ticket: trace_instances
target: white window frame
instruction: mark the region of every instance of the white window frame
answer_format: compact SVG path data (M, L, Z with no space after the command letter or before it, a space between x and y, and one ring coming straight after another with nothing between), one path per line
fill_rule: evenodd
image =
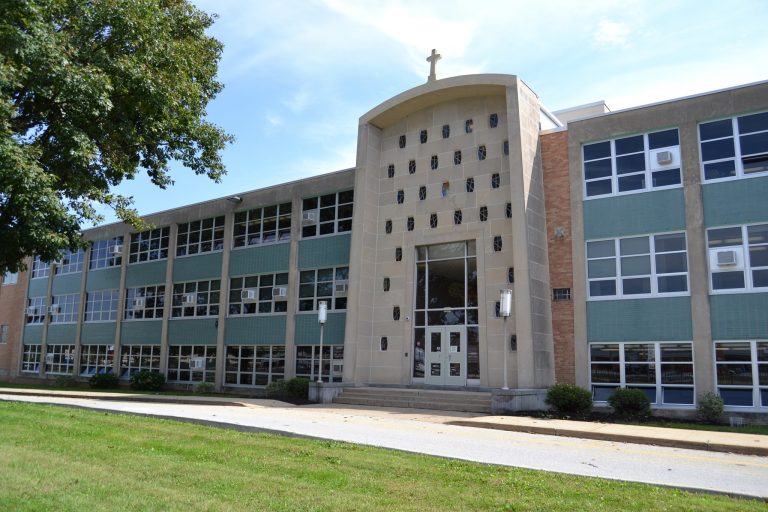
M739 131L738 122L738 118L764 113L766 112L752 112L729 118L712 119L705 121L699 123L697 129L700 170L702 183L713 183L758 177L764 176L768 176L768 171L751 173L744 174L740 136L742 135ZM704 161L703 156L702 144L709 142L728 139L732 139L734 147L734 156L730 157ZM730 119L732 126L732 134L728 136L710 139L704 142L701 138L701 126L715 122L722 121ZM734 160L735 175L727 177L707 179L705 175L705 164L724 162ZM765 130L754 132L750 132L744 135L750 135L764 133L768 132L768 128Z
M218 316L221 299L221 279L213 279L211 280L205 280L174 283L171 301L171 319L210 317ZM184 304L184 297L189 294L194 294L196 303L190 306ZM201 290L202 284L207 284L206 289ZM210 297L215 294L215 300ZM216 290L212 289L215 284Z
M29 297L27 300L27 309L25 310L26 324L31 325L40 325L44 323L47 312L47 297ZM37 314L29 316L28 311L30 307L37 307Z
M105 268L119 267L122 263L122 252L116 256L113 252L114 247L123 247L124 236L118 236L113 238L93 241L91 243L91 249L89 266L89 270L95 270Z
M47 278L49 277L50 270L50 266L48 262L42 261L40 256L35 256L33 261L31 274L30 279Z
M288 310L287 302L288 300L287 293L289 286L289 275L286 271L285 273L270 273L244 276L230 277L230 282L228 308L228 316L234 317L245 316L286 315ZM246 301L241 298L241 292L247 289L252 289L256 291L257 298L251 301ZM275 297L273 293L274 288L286 288L286 296L282 297ZM260 299L261 290L269 290L269 299ZM270 312L261 312L260 310L263 304L270 304ZM275 311L276 303L284 303L284 311ZM253 312L245 312L246 305L253 305ZM266 280L267 277L271 277L271 284L262 284L262 280ZM233 312L233 307L237 307L240 312ZM252 285L245 285L250 281ZM238 300L233 300L234 296Z
M168 350L168 382L181 383L194 383L205 382L214 383L216 370L216 345L171 345ZM201 357L205 359L205 364L203 369L194 369L190 368L191 359ZM179 379L181 372L189 372L189 379ZM194 378L195 374L202 374L202 379ZM186 349L189 349L189 355L185 355ZM172 372L176 374L176 378L173 378ZM175 362L175 366L172 366L172 362ZM178 351L178 355L174 354Z
M90 291L86 293L86 303L84 317L84 322L102 322L115 321L117 316L119 297L119 290L114 289L110 290L100 290Z
M687 233L683 231L673 231L675 232L658 233L612 238L589 240L585 242L585 258L586 266L585 270L587 279L586 288L588 301L630 299L661 297L690 296L690 265L688 261L688 254ZM630 239L648 237L649 251L648 256L650 260L650 274L630 276L621 276L621 241ZM657 273L656 255L675 254L683 251L656 252L656 241L654 237L668 235L681 235L682 233L685 243L686 272ZM610 260L614 261L615 274L613 278L589 278L589 262L597 260ZM686 275L686 291L672 292L658 292L658 278L663 277L681 276ZM640 294L625 294L623 290L623 279L641 278L650 277L650 293ZM589 259L588 254L588 244L594 242L607 242L614 241L614 256ZM607 281L612 279L616 281L616 291L615 295L590 296L590 282L595 281ZM628 254L623 257L642 256L646 254Z
M170 230L170 226L165 226L153 229L131 234L128 264L136 264L164 260L168 258ZM141 259L144 254L145 258ZM156 247L152 246L156 243Z
M40 364L41 360L42 348L41 344L24 344L21 360L21 372L26 373L32 373L36 374L39 373Z
M114 345L82 345L81 348L79 370L79 375L83 377L89 377L98 374L111 374L114 370Z
M45 373L53 375L73 375L76 363L75 356L75 344L53 344L47 346L45 365ZM50 354L52 361L48 362Z
M588 142L581 145L582 189L582 194L585 201L594 199L634 194L657 190L662 190L678 188L682 188L683 184L682 159L680 152L680 135L678 126L669 128L615 138ZM632 137L643 136L643 152L645 159L645 184L643 188L620 192L618 188L619 175L617 173L617 157L641 153L639 152L616 155L616 140ZM587 182L606 180L608 176L587 180L585 170L584 147L605 142L610 142L610 157L604 157L610 159L611 171L610 177L611 181L611 193L587 196ZM665 132L672 130L678 130L678 145L655 148L651 150L649 146L649 135ZM680 157L680 161L675 165L670 165L659 168L652 169L651 155L664 150L675 150ZM676 184L660 186L653 186L653 176L654 172L666 171L678 168L680 175L680 183ZM624 174L620 176L630 176L641 172ZM603 158L588 161L602 160Z
M120 365L121 379L129 379L132 375L141 371L148 371L159 372L161 359L161 345L146 345L135 344L131 345L121 345ZM139 364L132 364L135 362Z
M768 286L762 287L754 286L752 270L768 270L767 266L753 267L751 264L750 246L764 246L768 251L768 244L749 244L748 227L768 225L768 223L753 223L751 224L722 226L707 228L706 233L708 257L708 286L710 294L717 295L721 295L745 293L758 293L768 291ZM743 258L742 272L744 273L744 287L740 288L720 289L715 289L713 285L713 274L727 272L739 271L735 269L730 269L717 270L712 267L711 254L716 251L730 248L739 249ZM710 248L709 243L710 231L720 229L726 229L729 228L741 228L741 244L720 246L715 248Z
M19 273L17 272L6 272L3 277L2 285L4 286L9 285L14 285L18 283L18 277Z
M165 285L148 285L126 288L125 293L125 298L123 320L128 321L149 321L160 320L164 317L165 294ZM134 309L133 302L137 298L145 298L145 306L140 309ZM148 289L154 292L152 297L154 301L154 305L150 305L146 303ZM153 316L148 317L144 314L148 310L153 311ZM140 314L141 318L135 318Z
M224 387L263 387L274 381L285 379L286 359L285 345L226 345L226 357L224 373ZM256 384L257 376L267 376L266 383ZM249 350L253 350L252 357L244 357L243 352ZM258 357L260 350L262 355L266 349L267 357ZM247 362L251 363L250 371L244 368ZM259 363L266 363L266 371L260 367ZM251 383L240 383L250 377ZM230 377L235 382L229 382ZM282 372L280 365L282 360ZM237 369L232 369L233 365Z
M80 296L79 292L74 294L64 294L51 297L51 306L58 306L60 310L58 313L52 313L50 316L50 323L55 324L68 324L77 323L79 319L80 303Z
M316 228L314 235L304 235L304 226L302 226L301 233L301 238L304 239L325 237L345 233L351 233L352 229L352 223L354 212L354 190L345 190L337 192L302 198L302 218L304 212L311 211L317 211L317 220L314 224ZM335 195L334 212L334 219L331 221L321 221L321 215L322 210L331 208L331 206L321 206L322 198L331 195ZM348 205L352 206L352 211L348 217L339 218L339 208ZM347 193L352 193L352 201L348 202L340 203L339 195ZM321 234L319 226L333 224L333 231L329 233ZM314 199L317 206L313 209L305 209L304 205L305 201ZM338 224L343 221L349 221L349 229L340 230Z
M312 381L318 380L319 356L319 345L297 345L295 350L294 367L296 377L308 378ZM322 377L324 382L342 382L344 345L323 345L323 368ZM299 373L298 368L299 360L305 363L309 362L311 370L309 374L305 373ZM299 353L307 349L311 349L311 358L299 357ZM342 366L338 372L333 373L333 365Z
M176 256L177 258L222 251L224 247L225 215L207 218L178 224L177 229L177 237ZM194 235L197 235L197 242L190 242L190 238ZM205 234L211 237L207 240L203 240ZM196 252L189 252L193 247ZM197 226L193 230L193 223ZM207 227L205 223L211 223ZM203 247L207 244L208 248Z
M68 250L62 255L61 264L56 266L55 271L55 275L64 275L74 273L82 272L84 267L85 253L81 248L75 252Z
M326 301L328 310L331 311L346 311L347 307L339 308L336 307L336 300L342 297L337 295L336 290L336 285L343 282L348 283L349 277L349 266L346 265L332 267L309 269L300 269L299 276L298 291L296 301L296 310L297 314L309 314L317 311L319 301ZM333 274L332 281L319 281L322 283L331 283L332 296L317 296L317 289L318 281L317 277L318 271L331 270ZM302 290L302 286L307 286L311 283L301 281L301 275L307 272L314 272L314 278L311 284L315 287L312 296L301 297ZM301 309L301 302L309 300L313 300L313 309ZM337 273L343 269L346 271L347 279L337 279Z
M696 400L695 357L693 343L689 341L675 341L653 342L634 341L632 342L597 342L589 344L589 388L594 395L594 386L603 387L608 387L618 384L617 388L655 388L656 402L650 403L654 409L673 408L695 408ZM670 384L662 382L662 367L666 364L691 364L693 372L693 384ZM626 364L648 364L654 368L655 374L655 384L626 383ZM592 382L592 364L619 364L620 372L620 382L614 383ZM661 356L662 345L682 345L685 344L691 345L691 361L662 361ZM627 345L653 345L654 360L646 362L626 362L625 349ZM592 361L592 354L591 347L605 345L616 345L619 349L619 362L612 362ZM693 403L685 404L670 402L664 402L664 388L685 389L691 388L693 392ZM608 401L594 401L598 404L604 404Z
M768 410L768 400L762 404L762 390L768 391L768 383L761 385L759 378L759 366L764 365L768 366L768 361L758 361L757 353L757 344L768 343L768 340L716 340L714 343L714 351L713 355L714 361L713 369L714 373L714 381L719 394L720 389L752 389L752 406L734 405L724 405L725 410L730 410L734 411L741 410L756 410L763 411ZM721 365L727 365L730 364L747 364L751 366L752 381L752 385L733 385L725 384L721 385L718 380L718 374L717 367ZM721 362L717 360L717 346L731 343L748 343L750 347L750 362L724 361Z

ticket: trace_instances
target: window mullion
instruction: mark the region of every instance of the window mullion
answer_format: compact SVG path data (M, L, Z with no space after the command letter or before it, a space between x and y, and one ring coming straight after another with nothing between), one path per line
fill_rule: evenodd
M612 190L610 195L618 195L618 180L616 159L615 140L610 140L611 154L611 172Z
M738 129L738 118L734 117L731 121L732 121L733 139L735 159L735 163L736 177L744 177L743 168L742 155L740 145L740 135Z
M614 252L615 278L617 282L616 285L616 297L620 298L624 296L623 289L623 277L621 271L621 262L620 243L620 239L614 239Z
M620 378L620 387L622 388L626 387L626 379L625 362L625 358L624 351L625 343L618 343L619 348Z

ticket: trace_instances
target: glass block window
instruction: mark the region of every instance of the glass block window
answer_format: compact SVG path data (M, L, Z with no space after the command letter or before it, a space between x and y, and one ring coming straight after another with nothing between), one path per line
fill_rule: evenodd
M388 277L384 277L383 280L383 291L388 292L390 289L390 278Z
M508 156L509 154L509 141L507 140L506 139L503 143L503 152L505 156Z
M194 345L182 345L180 346L170 346L169 349L167 378L169 382L206 382L213 383L215 380L216 346Z
M43 262L40 258L40 256L35 256L32 266L31 279L42 278L46 278L49 276L50 268L49 264L47 262Z
M406 145L406 137L405 135L401 135L399 138L399 148L403 149Z
M446 124L442 126L442 136L445 140L446 139L450 137L450 125Z
M105 374L112 373L114 369L114 345L84 345L81 347L79 373L83 377L90 377L97 374Z
M102 268L119 267L122 263L123 237L119 236L112 238L103 240L99 240L91 242L91 249L89 267L90 270Z
M395 260L399 262L400 261L402 260L402 249L401 247L397 247L395 250Z
M485 160L487 155L487 150L485 145L480 145L478 148L478 153L477 151L478 156L478 160Z
M80 293L75 294L65 294L52 297L52 303L49 309L51 323L74 323L78 321L80 301Z
M450 183L446 181L442 183L441 188L441 196L445 198L446 197L448 197L450 190Z
M423 144L427 142L428 138L428 134L427 130L421 130L420 133L420 142Z
M311 211L316 212L316 221L303 223L301 235L305 238L347 232L351 231L352 222L354 192L350 190L341 192L323 195L318 197L307 198L303 200L303 212L306 213Z
M435 228L437 228L438 224L438 217L436 213L431 213L430 216L430 227L434 229Z
M768 286L768 224L758 224L747 226L739 226L711 229L707 230L709 252L710 274L710 285L713 293L741 290L749 291L758 290L765 290Z
M420 186L419 191L419 199L421 200L425 200L427 195L427 191L426 186Z
M173 318L190 317L215 316L219 314L220 287L220 280L206 280L202 281L179 283L174 283L173 290L171 315Z
M224 385L229 386L265 386L269 383L284 379L286 358L285 353L285 347L281 345L240 345L226 346L226 355Z
M296 351L295 375L315 381L321 376L319 371L320 359L320 347L313 345L297 345ZM335 346L324 345L322 353L322 378L324 382L342 382L344 349L343 345Z
M393 309L393 320L395 321L399 321L400 319L400 307L398 306L394 306Z
M474 192L475 186L474 178L471 177L466 179L466 185L465 183L466 192L470 193Z
M515 282L514 275L514 269L513 267L509 267L508 269L508 273L507 277L508 279L508 283L512 284Z
M414 174L416 171L416 164L415 160L410 160L408 164L408 168L409 174Z
M151 285L126 289L126 295L124 313L124 320L153 319L159 319L163 317L163 313L165 289L165 285Z
M757 407L768 408L768 341L738 341L734 342L715 342L715 358L718 392L726 406L743 407Z
M388 219L388 220L385 221L385 231L387 234L391 234L392 230L392 221Z
M508 202L505 207L505 214L506 218L512 218L512 203Z
M60 264L56 266L55 273L57 275L67 274L79 272L83 271L83 265L85 256L85 252L81 249L74 252L69 250L65 251L62 257Z
M379 347L380 351L387 351L388 347L388 338L385 336L380 338L380 343Z
M491 177L491 188L496 189L500 188L500 174L498 173L493 173Z
M397 204L402 204L404 201L404 191L402 190L398 190L396 194L396 200Z
M133 375L141 371L146 371L159 372L160 366L161 345L121 345L120 365L120 379L128 379Z
M463 218L462 220L463 215L461 210L455 210L454 213L454 224L457 225L463 224L462 223Z
M498 125L498 114L496 113L491 113L489 117L489 124L490 128L496 128Z
M412 217L408 217L407 220L406 225L407 231L413 231L415 227L414 220L414 218Z
M488 220L488 211L487 206L481 206L479 210L479 218L481 222L484 222Z
M40 369L41 355L41 345L28 345L24 344L23 348L21 366L21 371L27 373L38 373Z
M176 256L180 256L191 255L221 250L223 249L225 216L219 216L214 218L209 218L178 225Z
M41 324L44 322L47 312L47 301L46 297L31 297L27 300L26 317L26 324Z
M45 371L47 374L62 375L69 375L74 372L75 362L75 345L54 344L48 345L45 360Z
M493 241L493 248L494 252L499 252L501 251L503 247L502 238L501 236L494 236Z
M465 133L469 134L473 132L473 120L471 119L467 119L465 122Z
M4 324L0 325L0 344L6 344L8 343L9 331L9 325L7 324Z
M387 174L388 178L393 178L395 174L395 168L394 164L389 164L387 170Z
M590 345L590 378L594 401L605 403L617 388L641 389L653 405L694 405L694 371L692 343L608 343Z
M699 124L699 130L703 172L705 181L762 174L768 172L768 112L764 112Z
M460 165L462 161L462 153L460 150L456 150L455 152L454 150L454 165Z
M116 320L118 307L119 291L115 290L103 290L87 292L86 299L85 315L84 319L86 322L99 321L112 321Z
M329 268L301 271L299 275L299 311L317 311L319 301L326 301L329 310L344 310L347 306L348 267Z
M292 207L291 202L279 204L235 213L233 231L233 244L234 248L247 246L289 241L291 236L291 219ZM223 229L221 233L223 241ZM223 228L223 216L222 223Z
M432 155L430 161L430 166L432 170L434 170L438 169L439 164L438 157L437 155Z
M283 313L287 311L288 274L284 273L277 274L267 274L230 278L229 305L229 315L245 315L260 314Z
M129 258L129 263L135 263L165 259L168 257L168 248L170 228L168 226L154 229L132 234L131 238Z

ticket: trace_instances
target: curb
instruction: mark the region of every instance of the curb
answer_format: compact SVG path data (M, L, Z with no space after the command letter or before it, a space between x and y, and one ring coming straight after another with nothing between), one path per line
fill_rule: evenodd
M79 392L29 392L0 388L0 394L18 396L32 396L52 398L67 398L114 401L166 403L193 405L225 406L248 407L249 403L223 398L217 398L209 399L184 396L177 397L166 395L153 395L109 394L111 395L96 393L91 394Z

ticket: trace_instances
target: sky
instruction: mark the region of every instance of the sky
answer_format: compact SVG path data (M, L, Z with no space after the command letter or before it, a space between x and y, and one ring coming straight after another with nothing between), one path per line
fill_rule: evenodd
M192 0L201 10L219 15L208 33L225 44L218 72L225 89L209 105L207 118L237 138L222 154L228 172L219 185L178 165L173 167L174 186L160 191L145 176L122 184L116 191L133 197L139 214L146 214L354 167L358 118L385 100L425 82L430 71L426 58L434 47L442 57L437 66L437 79L472 73L516 74L538 94L542 104L551 111L602 100L616 110L768 79L767 1L656 0L652 1L571 0L501 1L465 0ZM110 209L102 209L108 223L116 220Z

